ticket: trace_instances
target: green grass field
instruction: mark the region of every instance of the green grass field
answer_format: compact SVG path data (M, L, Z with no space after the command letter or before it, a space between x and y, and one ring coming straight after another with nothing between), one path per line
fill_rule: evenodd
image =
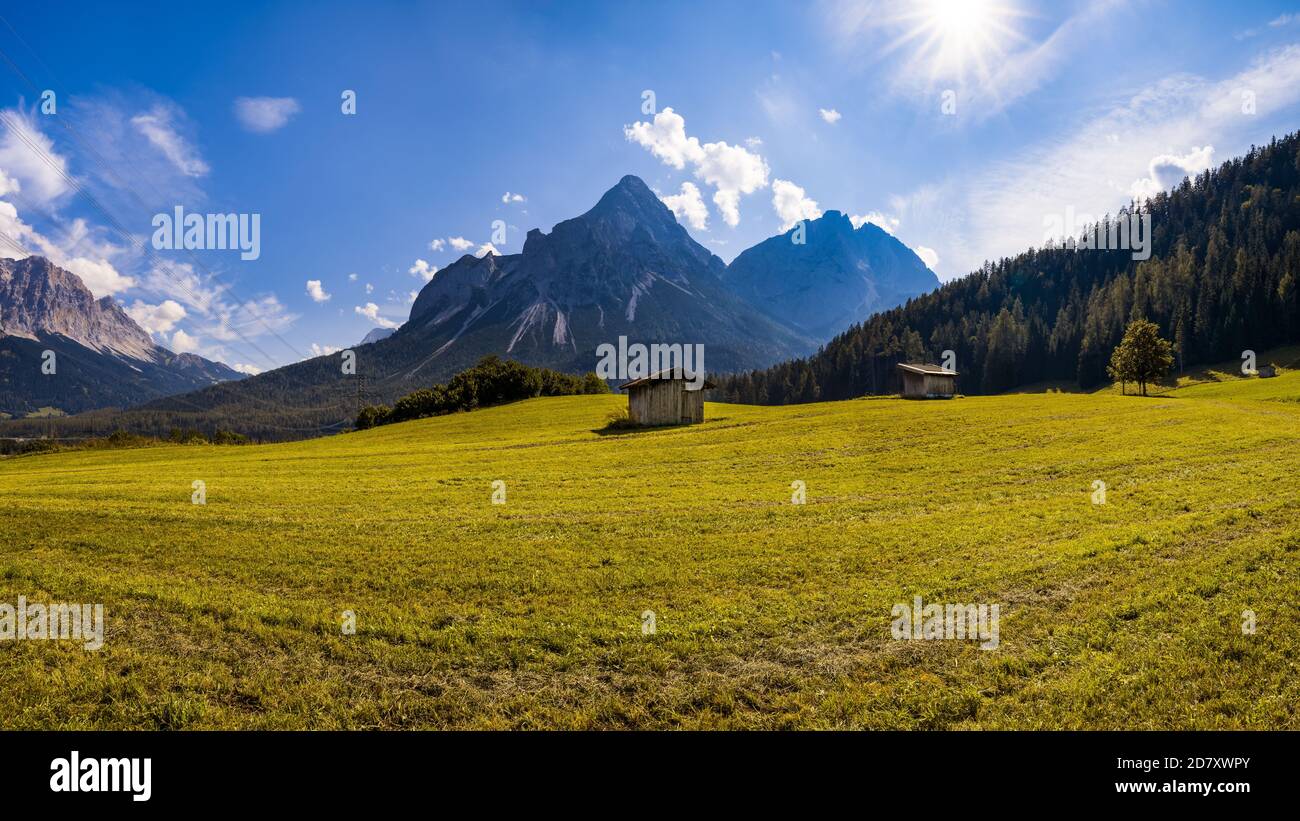
M1206 380L1156 397L1047 393L923 402L880 399L773 408L710 404L701 426L616 434L597 433L624 396L548 398L295 444L237 447L171 446L57 453L0 460L0 601L103 602L108 635L98 652L71 642L0 641L0 727L25 728L1300 728L1300 371L1269 380ZM891 607L918 594L930 601L1000 603L1000 648L987 652L971 641L896 641L890 636ZM206 482L207 505L191 504L193 481ZM790 503L795 480L807 483L807 505ZM506 504L491 504L493 480L506 484ZM1258 630L1243 635L1243 610L1255 611ZM342 634L342 613L355 612L356 635ZM1096 479L1107 484L1107 504L1091 501ZM657 633L641 632L645 610L654 611Z

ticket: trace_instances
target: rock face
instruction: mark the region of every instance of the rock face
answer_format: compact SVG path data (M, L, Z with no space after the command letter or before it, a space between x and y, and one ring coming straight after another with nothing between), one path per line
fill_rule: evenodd
M577 374L596 369L598 347L626 335L629 342L705 345L704 367L713 373L759 367L815 350L813 340L770 317L731 292L724 283L725 263L693 240L668 209L640 179L628 175L612 188L586 214L557 224L549 234L530 230L520 254L465 256L440 270L416 297L408 321L393 334L356 351L357 375L363 375L367 402L390 402L413 390L446 380L490 353ZM341 374L337 355L310 359L232 383L216 385L188 395L151 401L143 410L153 413L183 413L202 406L219 423L235 427L256 406L263 420L286 428L336 430L356 417L358 379ZM278 407L274 415L265 411L265 397L273 397Z
M568 371L594 368L596 347L625 335L630 341L704 344L708 369L735 370L772 362L814 349L812 340L763 314L731 292L723 282L725 263L692 239L659 198L638 178L627 175L585 214L557 224L549 235L535 229L528 233L521 253L507 256L466 256L442 270L419 294L407 323L394 337L427 339L428 365L449 354L458 359L467 351L471 360L490 352Z
M823 342L872 315L904 303L909 299L940 287L939 280L913 251L876 225L867 222L855 230L848 216L832 209L818 219L807 221L803 245L793 242L798 227L782 235L771 238L739 254L726 270L725 281L732 289L766 313Z
M464 256L439 271L418 293L407 322L390 335L356 351L357 376L364 376L365 401L387 403L411 391L445 380L489 353L576 374L596 369L598 347L627 336L628 342L704 345L704 369L713 374L759 368L814 351L819 338L840 331L872 311L936 287L937 280L907 247L870 225L855 232L847 219L834 211L809 226L809 248L788 252L789 235L768 240L728 267L689 235L659 198L638 177L625 176L587 212L555 225L550 233L530 230L519 254ZM263 422L297 430L338 430L354 419L361 393L357 377L341 373L338 356L323 356L185 395L151 401L142 410L152 413L185 413L201 407L216 422L236 428L254 407Z
M232 369L191 354L175 354L158 345L110 296L96 300L78 276L34 255L20 260L0 259L0 411L14 416L49 406L71 413L99 407L132 404L242 376ZM42 373L43 356L46 350L55 352L53 374Z
M385 328L374 328L366 334L359 344L362 345L373 343L387 338L395 332L395 329Z
M97 352L109 352L136 359L153 361L157 347L148 334L133 321L110 296L96 300L78 277L41 257L33 256L20 260L0 259L0 335L36 340L42 335L59 335Z

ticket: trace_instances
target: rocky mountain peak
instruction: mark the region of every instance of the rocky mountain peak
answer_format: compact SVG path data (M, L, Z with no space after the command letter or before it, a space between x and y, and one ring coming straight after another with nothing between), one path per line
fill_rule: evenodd
M693 239L658 196L640 179L629 174L618 181L585 214L557 223L549 233L530 229L519 254L481 259L463 258L441 270L417 296L408 323L394 338L393 345L427 333L431 352L420 368L433 368L472 348L520 358L527 362L576 369L590 368L597 345L622 335L650 340L710 342L718 367L746 367L752 362L776 359L810 347L810 341L765 317L727 290L721 280L726 264Z
M76 275L39 256L30 256L20 260L0 259L0 328L4 335L35 339L44 334L58 334L94 351L111 351L131 358L152 361L157 361L157 348L147 332L140 328L110 296L96 299Z
M21 259L0 259L0 414L21 415L46 406L72 413L108 406L124 406L241 377L233 369L192 354L175 354L157 345L110 295L96 299L78 276L42 257L32 256ZM57 354L57 379L44 374L39 367L47 350Z
M878 312L903 304L908 299L938 288L939 280L910 248L877 226L867 222L855 230L849 217L839 210L829 210L805 224L801 243L795 242L797 227L744 251L734 259L726 271L726 283L762 311L823 341Z

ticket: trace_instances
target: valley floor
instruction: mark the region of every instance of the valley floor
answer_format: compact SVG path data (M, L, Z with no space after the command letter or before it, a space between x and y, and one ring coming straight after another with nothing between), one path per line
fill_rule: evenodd
M624 396L545 399L294 444L70 452L0 460L0 602L99 602L105 607L105 645L94 652L70 641L0 641L0 727L29 728L1300 728L1300 374L1187 388L1151 398L1047 393L923 402L880 399L770 408L709 404L701 426L617 434L597 433ZM997 603L1001 613L999 649L961 640L901 641L891 638L892 607L920 595L926 603ZM791 504L794 482L806 483L806 505ZM195 480L206 483L206 505L192 504ZM345 610L355 614L356 635L341 632ZM1093 504L1095 481L1106 483L1106 504ZM491 503L497 480L505 484L505 504ZM655 633L643 634L644 611L652 611ZM1253 635L1242 632L1248 609L1257 621Z

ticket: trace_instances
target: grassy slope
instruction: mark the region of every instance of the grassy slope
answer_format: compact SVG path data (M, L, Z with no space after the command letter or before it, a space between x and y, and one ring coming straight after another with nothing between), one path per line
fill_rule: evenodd
M1300 727L1296 579L1300 564L1300 403L1192 395L1157 398L1048 393L919 403L884 399L773 408L709 405L703 426L606 436L593 433L623 397L553 398L302 443L240 448L175 447L57 454L0 461L0 600L105 602L109 630L105 649L92 653L65 642L0 642L0 726L9 727L1207 727ZM989 652L959 641L891 641L890 608L918 594L928 601L1002 603L1001 649ZM1300 396L1300 371L1269 381L1269 391ZM357 611L358 635L340 636L340 612ZM808 505L790 505L791 481L807 482ZM507 505L489 504L494 479L508 482ZM189 503L194 479L207 481L208 505ZM1108 505L1089 502L1094 479L1108 482ZM1241 635L1241 612L1257 612L1258 634ZM642 636L640 613L656 612L658 634Z

